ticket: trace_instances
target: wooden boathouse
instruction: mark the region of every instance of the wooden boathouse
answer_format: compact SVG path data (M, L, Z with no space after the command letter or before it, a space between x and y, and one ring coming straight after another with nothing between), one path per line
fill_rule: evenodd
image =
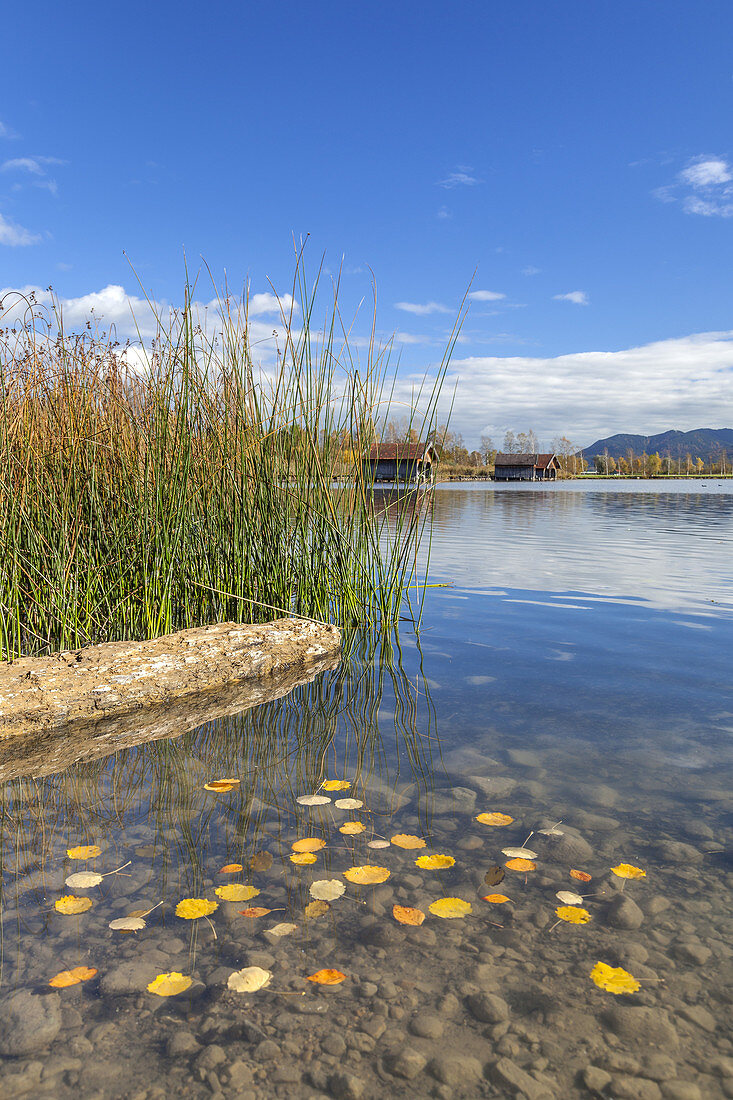
M546 454L511 454L497 453L495 459L495 469L494 480L501 481L521 480L526 481L555 480L559 466L556 455L552 453Z
M438 461L438 453L432 444L396 443L378 443L373 445L363 460L365 478L375 481L404 482L422 482L431 480Z

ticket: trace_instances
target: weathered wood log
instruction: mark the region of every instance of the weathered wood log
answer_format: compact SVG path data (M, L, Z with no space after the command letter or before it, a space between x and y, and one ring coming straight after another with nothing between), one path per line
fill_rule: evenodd
M79 650L0 664L0 743L24 734L59 732L70 726L93 724L127 715L141 716L153 707L183 703L237 685L248 686L256 695L270 678L303 672L339 655L341 633L336 627L298 619L284 619L260 625L221 624L182 631L149 641L105 643ZM254 704L243 689L241 710Z

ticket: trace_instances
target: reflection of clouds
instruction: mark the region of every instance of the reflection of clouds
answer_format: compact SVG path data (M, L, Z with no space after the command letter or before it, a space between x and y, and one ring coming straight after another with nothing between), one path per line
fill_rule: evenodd
M430 581L451 581L464 590L504 589L514 601L518 591L574 594L573 605L579 609L596 601L629 602L704 613L733 608L733 482L715 483L712 479L706 483L602 483L582 482L558 483L551 488L486 485L437 488L434 494L434 523L430 552Z

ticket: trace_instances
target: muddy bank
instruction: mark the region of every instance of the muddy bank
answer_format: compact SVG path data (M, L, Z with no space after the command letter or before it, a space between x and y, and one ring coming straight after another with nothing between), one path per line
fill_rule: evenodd
M261 625L219 624L180 632L149 641L108 643L40 658L23 658L11 663L0 663L0 741L26 734L54 734L70 726L98 723L128 715L141 717L147 709L175 705L240 685L255 686L255 697L250 704L243 692L242 708L264 700L257 692L274 677L303 672L339 655L341 634L337 628L304 620L284 619ZM144 719L155 721L155 712Z

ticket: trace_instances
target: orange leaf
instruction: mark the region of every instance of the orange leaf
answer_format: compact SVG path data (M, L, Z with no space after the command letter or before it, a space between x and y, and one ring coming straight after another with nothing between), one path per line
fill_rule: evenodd
M257 918L268 914L272 912L271 909L263 907L251 907L239 912L240 914L250 918Z
M316 852L322 849L326 846L325 841L321 838L313 837L309 837L295 841L291 846L293 851L297 853L311 853Z
M586 872L574 869L571 869L569 872L570 876L575 879L582 882L588 882L592 880L592 876Z
M240 873L243 869L243 865L236 863L228 864L222 867L219 873L227 874L234 873Z
M500 904L505 903L510 901L509 897L505 895L497 893L498 894L490 894L483 897L483 900L495 904Z
M508 869L519 872L525 872L534 871L536 868L536 864L531 860L518 857L508 860L505 865Z
M57 974L47 983L54 988L64 988L72 986L91 979L98 973L97 969L81 966L68 970L62 971Z
M425 840L417 836L406 834L399 834L391 837L391 843L394 845L404 849L415 849L424 848L426 844Z
M399 923L412 926L419 926L425 921L425 913L417 908L405 907L398 905L394 905L392 910L393 916Z
M204 784L204 789L217 793L225 793L234 789L234 784L230 782L216 780Z
M346 975L339 971L334 969L322 969L307 977L307 980L318 984L331 985L338 984L344 980Z
M498 812L487 812L476 815L476 820L480 823L496 827L501 827L506 826L512 823L514 819L509 815Z

